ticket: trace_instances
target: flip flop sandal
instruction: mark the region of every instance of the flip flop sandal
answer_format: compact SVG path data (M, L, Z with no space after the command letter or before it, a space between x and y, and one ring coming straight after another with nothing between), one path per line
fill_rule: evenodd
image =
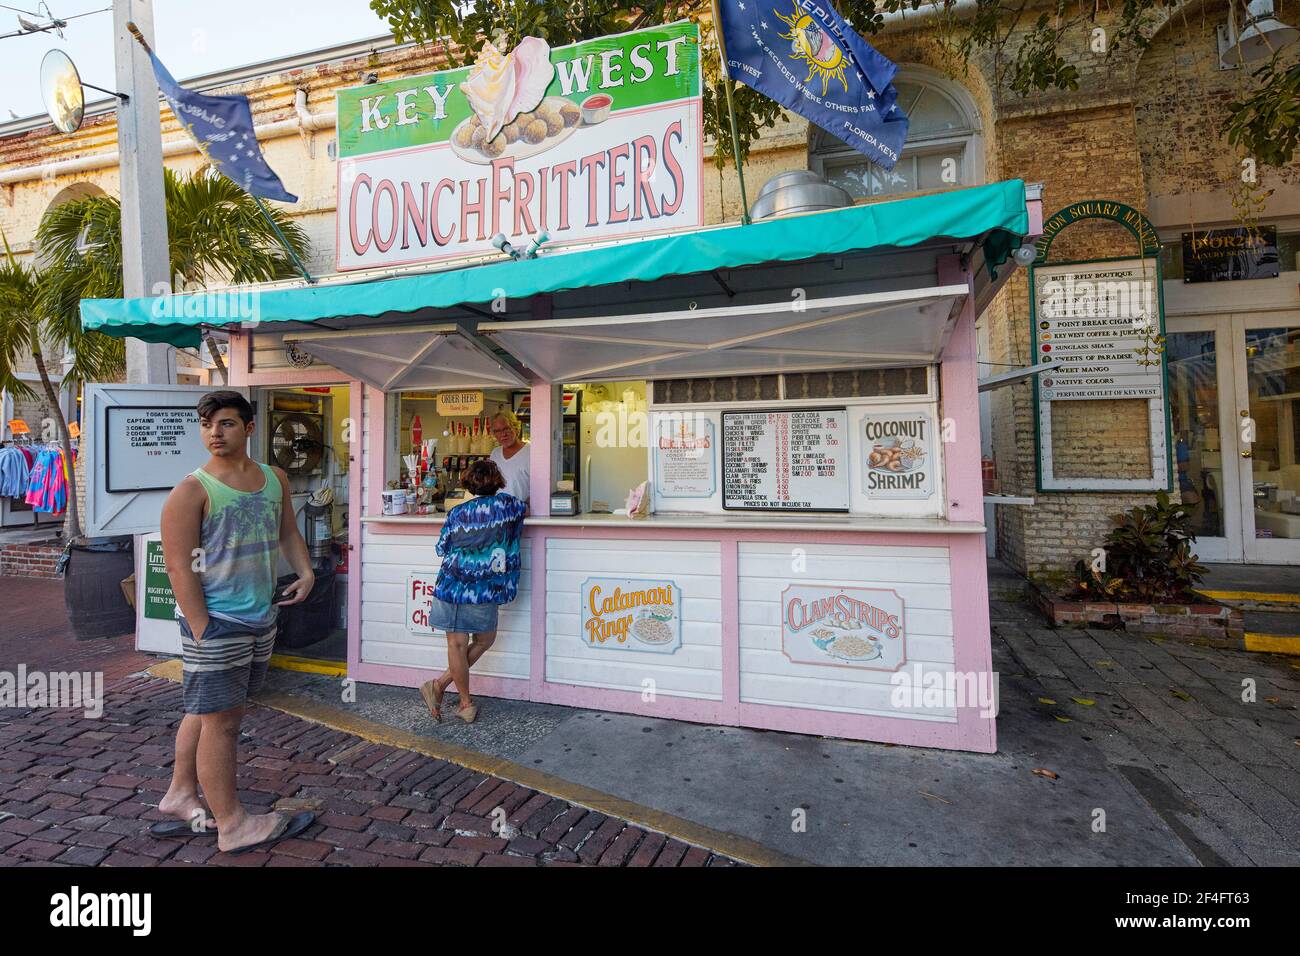
M212 837L217 837L217 830L215 826L198 830L194 830L190 822L179 820L172 820L155 823L149 827L148 832L152 837L165 838Z
M442 694L437 691L436 679L423 683L418 690L435 721L440 723L442 719L441 710L441 700Z
M239 855L254 850L271 846L281 841L295 837L303 833L313 825L316 819L316 813L312 811L300 811L292 815L282 814L284 825L277 831L273 831L272 835L262 841L227 851L231 855Z

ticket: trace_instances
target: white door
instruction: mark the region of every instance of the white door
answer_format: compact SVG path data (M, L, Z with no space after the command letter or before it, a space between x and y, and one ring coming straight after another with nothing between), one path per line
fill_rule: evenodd
M1169 375L1169 396L1178 483L1198 534L1195 550L1203 561L1300 564L1300 463L1296 460L1300 439L1300 311L1278 311L1181 317L1169 320L1166 347Z
M1231 333L1234 346L1236 433L1242 534L1245 560L1250 563L1300 564L1300 460L1296 457L1300 440L1300 310L1264 313L1239 313L1231 316Z
M1194 551L1204 561L1243 561L1243 553L1236 458L1237 450L1233 435L1236 404L1229 317L1225 316L1195 316L1167 321L1166 353L1175 478L1197 535Z

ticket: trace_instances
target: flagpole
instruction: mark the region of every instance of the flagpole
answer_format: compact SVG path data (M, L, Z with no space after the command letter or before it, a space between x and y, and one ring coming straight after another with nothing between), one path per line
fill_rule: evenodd
M255 201L264 217L275 233L280 243L291 259L298 270L309 284L315 284L316 280L305 267L271 215L269 210L259 196L245 190ZM129 32L148 54L153 55L151 47L134 22L129 21L126 25Z
M741 223L747 226L751 221L748 210L748 205L742 165L739 152L738 130L728 66L719 4L719 0L711 0L714 32L719 48L720 66L727 105L729 114L733 156L737 169L742 206Z
M272 227L284 249L289 255L297 268L309 284L315 284L316 280L305 267L271 215L269 210L259 196L249 193L256 202L267 221Z

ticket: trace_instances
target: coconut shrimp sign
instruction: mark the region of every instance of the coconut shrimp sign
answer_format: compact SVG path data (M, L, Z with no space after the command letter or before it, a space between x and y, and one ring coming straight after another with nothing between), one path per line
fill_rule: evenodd
M782 648L786 657L794 663L854 667L873 670L896 671L905 661L905 610L902 598L892 590L791 583L782 593Z
M511 50L485 42L473 66L339 91L338 102L337 268L344 270L419 262L492 251L491 238L500 232L516 246L545 231L549 246L611 236L627 236L695 227L702 223L702 124L698 34L695 25L684 22L552 48L539 38L526 38Z

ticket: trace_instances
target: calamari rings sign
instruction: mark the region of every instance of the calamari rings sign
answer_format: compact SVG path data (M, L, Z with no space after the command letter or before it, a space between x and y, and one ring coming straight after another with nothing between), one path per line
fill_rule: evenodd
M593 648L671 653L681 646L681 593L675 582L668 580L589 578L581 586L582 618L582 640L585 645Z
M703 140L698 28L687 21L552 48L542 39L528 36L513 48L498 48L486 40L471 66L341 90L337 97L338 162L336 264L341 271L495 253L490 240L499 233L520 249L545 230L547 250L569 243L695 228L703 222Z
M901 596L891 589L875 589L813 584L791 584L782 593L782 650L790 662L889 671L896 671L906 660L905 608Z

